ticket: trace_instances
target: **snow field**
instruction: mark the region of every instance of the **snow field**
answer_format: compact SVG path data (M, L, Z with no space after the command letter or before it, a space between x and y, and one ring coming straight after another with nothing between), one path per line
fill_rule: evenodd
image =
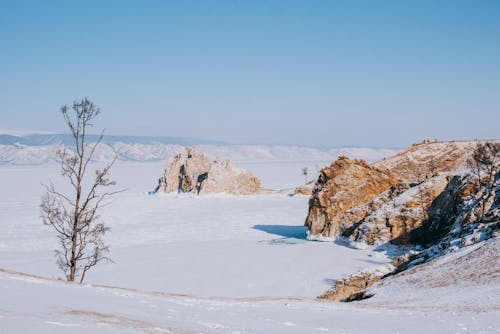
M119 188L127 189L113 198L101 212L102 219L112 228L105 240L111 245L111 257L116 263L100 265L88 273L86 286L71 285L54 279L61 277L53 256L57 241L51 230L40 223L38 207L43 189L41 183L51 178L57 186L63 187L56 165L0 167L0 267L11 271L0 270L0 332L75 333L135 333L139 332L164 333L451 333L471 332L498 333L496 321L499 312L454 312L413 308L383 307L379 303L341 304L317 301L313 299L328 289L334 281L359 270L378 267L389 262L387 254L370 249L353 249L341 244L308 241L303 223L307 212L307 197L278 195L233 196L220 194L204 196L165 194L150 196L147 192L153 189L165 163L120 163L112 171ZM288 188L304 181L299 169L307 165L313 171L315 162L274 163L255 162L241 165L259 176L267 188ZM44 276L48 279L17 274L11 270Z

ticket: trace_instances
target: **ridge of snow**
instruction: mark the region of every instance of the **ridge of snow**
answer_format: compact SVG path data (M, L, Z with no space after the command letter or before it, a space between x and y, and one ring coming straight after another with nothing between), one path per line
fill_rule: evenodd
M371 161L378 160L396 153L393 149L357 148L321 149L307 147L289 146L241 145L220 146L216 145L198 145L196 146L210 158L216 160L250 161L332 161L341 155L346 155L352 158L359 158ZM96 151L95 161L106 161L111 159L117 153L120 161L163 161L181 152L184 146L176 144L164 144L160 143L150 144L116 142L112 144L101 143ZM63 148L72 149L64 144L38 145L29 145L18 143L5 145L0 145L0 165L38 165L56 161L56 151Z

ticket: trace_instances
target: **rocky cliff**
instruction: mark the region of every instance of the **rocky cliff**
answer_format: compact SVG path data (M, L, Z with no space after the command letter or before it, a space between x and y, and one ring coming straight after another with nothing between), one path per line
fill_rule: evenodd
M361 160L352 160L342 157L321 171L309 202L309 211L305 223L310 238L317 239L348 237L351 241L372 244L379 244L389 241L403 243L409 242L410 232L421 227L437 209L433 209L434 202L442 193L450 181L446 176L467 171L467 163L476 146L476 142L424 142L413 146L393 156L370 165Z
M490 142L489 156L479 154L481 145L477 146L475 142L462 142L444 143L428 142L416 145L392 157L371 165L342 158L323 170L316 184L310 203L309 214L305 223L309 230L309 237L315 239L346 237L353 245L383 245L388 243L405 246L400 250L406 250L403 255L394 259L392 264L371 272L361 272L336 282L333 288L319 298L349 301L369 298L374 292L367 288L372 284L420 264L429 262L458 249L500 236L500 141ZM474 155L475 168L470 169L468 160ZM478 160L484 166L478 167Z
M236 167L230 160L218 161L210 161L203 153L196 149L187 147L183 152L173 157L167 162L167 166L163 174L159 180L159 184L156 191L169 192L189 193L189 192L198 194L209 193L250 194L254 194L262 191L260 180L244 169Z
M468 168L467 161L470 157L476 145L475 141L455 141L449 142L423 141L425 142L415 144L411 147L383 160L373 163L373 167L388 169L399 178L407 182L420 182L439 173L462 170Z
M412 230L406 237L417 246L404 254L394 259L391 266L382 267L370 272L361 272L336 282L334 287L318 298L339 301L350 301L368 298L377 293L377 289L368 289L372 284L394 276L399 277L401 273L424 263L438 263L443 256L451 256L456 251L462 248L480 243L493 238L492 244L498 245L498 239L500 235L500 172L497 172L492 181L485 185L479 186L476 177L472 174L455 175L446 177L447 183L444 189L432 202L428 208L428 217L419 227ZM469 274L469 279L480 280L485 272L491 272L491 268L498 268L498 254L493 254L488 260L473 258L462 264L463 268L450 267L439 272L441 284L451 284L456 281L456 276L470 269L470 265L481 262L474 272ZM427 274L420 271L422 275L428 279ZM498 271L494 276L498 281Z
M309 236L324 237L334 237L343 233L355 223L369 214L369 208L365 210L359 206L373 201L379 194L389 189L401 181L387 170L374 167L369 165L363 160L351 160L346 157L341 157L328 167L322 169L309 202L309 212L305 224L308 228Z

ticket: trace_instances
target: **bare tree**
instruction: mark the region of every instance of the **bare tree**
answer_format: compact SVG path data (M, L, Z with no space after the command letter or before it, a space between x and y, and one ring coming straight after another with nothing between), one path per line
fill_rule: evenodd
M475 175L478 179L478 184L480 187L489 184L493 179L495 173L499 171L500 161L500 143L496 142L477 142L476 147L468 161L469 167L471 167Z
M109 247L103 243L103 237L110 229L101 222L97 222L99 218L98 212L105 199L117 192L102 192L101 188L111 186L116 182L109 180L109 173L118 156L116 156L101 169L96 169L93 177L88 175L89 164L93 159L96 150L103 138L102 132L97 141L91 145L87 143L87 132L95 117L99 115L100 109L92 102L85 98L80 101L75 101L71 108L65 105L61 109L63 117L71 132L74 142L74 153L65 148L56 152L61 168L61 173L70 184L71 194L66 194L55 189L54 185L50 182L41 200L41 217L44 224L52 227L56 233L59 240L60 247L55 252L58 266L64 273L68 281L73 282L79 278L79 283L83 282L87 271L102 261L108 261Z
M307 177L308 175L308 169L309 168L305 167L303 169L302 167L302 171L301 169L303 175L304 175L306 185L308 181Z

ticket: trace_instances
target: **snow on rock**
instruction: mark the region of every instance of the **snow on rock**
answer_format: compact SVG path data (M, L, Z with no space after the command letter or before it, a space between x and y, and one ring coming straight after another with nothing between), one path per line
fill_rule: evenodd
M162 176L159 181L158 190L164 192L175 192L182 193L193 192L198 194L211 193L246 194L255 194L262 190L260 180L246 170L236 167L230 160L220 161L211 161L201 152L197 149L193 148L185 148L183 152L168 160L167 166Z
M348 237L355 242L361 241L370 244L377 244L398 239L405 242L410 232L420 227L428 215L427 211L433 202L444 190L449 180L442 175L467 173L467 162L477 143L472 141L458 142L425 142L415 145L393 156L370 165L362 161L343 158L322 170L318 179L310 202L309 213L305 223L312 238L333 239L342 235Z
M475 148L477 143L476 141L452 141L448 142L424 141L425 142L414 144L413 146L394 155L374 163L373 166L388 169L402 180L409 182L419 182L436 174L442 172L448 172L462 170L468 168L467 161Z
M403 244L410 242L410 235L412 231L421 227L424 222L428 219L428 215L427 211L437 197L439 197L448 184L449 181L445 175L440 175L413 187L406 183L402 183L392 188L392 193L385 192L380 196L366 206L373 209L385 199L390 199L383 204L357 223L355 227L345 233L350 240L354 242L363 242L371 245L389 242Z
M372 297L374 290L366 288L385 277L389 277L426 263L454 253L475 244L481 243L488 239L499 240L500 234L500 171L489 184L479 186L474 175L467 174L463 175L437 176L428 181L408 190L401 195L383 205L372 214L360 222L361 233L367 242L372 237L381 242L395 242L394 235L388 232L394 225L391 220L406 215L406 223L412 217L419 223L417 227L411 224L403 226L403 233L398 236L400 242L410 243L417 246L392 260L392 270L383 270L379 273L368 271L362 271L344 279L337 281L334 287L320 297L326 299L350 301ZM424 187L429 188L429 183L444 189L431 201L425 204L426 217L421 217L422 210L414 216L412 210L405 209L415 195L421 192ZM485 265L492 266L498 271L498 254L489 258L489 264L485 264L482 260L471 258L470 261L475 261ZM373 219L382 219L385 217L387 223L374 224ZM391 210L386 207L392 203L399 203L400 207L393 204ZM452 279L454 273L442 274ZM363 231L363 226L368 226L369 232ZM484 271L478 270L477 275L481 276ZM498 240L491 243L498 244Z

